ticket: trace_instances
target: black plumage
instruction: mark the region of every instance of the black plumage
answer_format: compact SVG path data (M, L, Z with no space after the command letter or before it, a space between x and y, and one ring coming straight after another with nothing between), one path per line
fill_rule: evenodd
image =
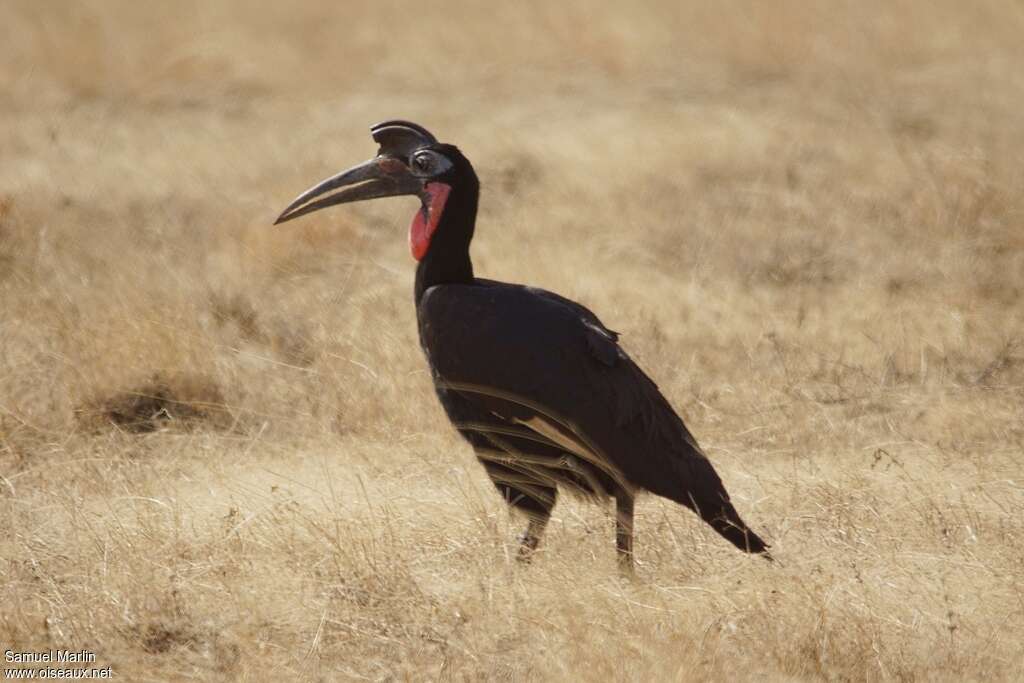
M633 499L642 489L687 506L742 551L767 554L767 545L740 519L721 480L692 435L653 382L618 344L618 336L582 305L542 289L475 278L469 253L476 217L480 185L471 164L456 147L439 143L423 127L395 120L373 128L381 148L377 158L327 180L300 196L282 215L279 222L326 205L391 194L417 194L423 202L410 234L417 259L415 298L420 339L441 402L450 420L472 447L504 499L530 518L520 554L525 560L536 547L561 488L570 488L596 499L615 498L619 560L632 566ZM311 200L339 187L348 188L311 204Z

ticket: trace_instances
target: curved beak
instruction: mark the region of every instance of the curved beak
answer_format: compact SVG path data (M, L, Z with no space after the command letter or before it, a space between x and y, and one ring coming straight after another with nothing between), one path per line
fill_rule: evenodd
M404 162L392 156L382 155L326 179L299 195L282 213L274 223L276 225L333 205L381 197L420 194L421 182L412 175ZM330 194L334 189L339 191Z

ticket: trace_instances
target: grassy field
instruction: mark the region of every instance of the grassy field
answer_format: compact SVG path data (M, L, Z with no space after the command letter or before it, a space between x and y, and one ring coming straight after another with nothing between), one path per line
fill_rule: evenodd
M0 650L88 649L121 680L1020 680L1024 674L1024 7L1019 1L621 3L599 11L588 3L287 3L4 0L0 10ZM743 516L774 545L775 565L739 554L684 509L648 496L637 505L638 577L618 578L610 510L568 499L560 503L536 563L524 569L513 561L519 528L437 405L416 336L406 229L417 202L408 198L346 206L273 229L270 222L302 188L375 152L367 126L394 116L419 121L473 159L484 187L473 255L479 275L540 285L584 302L599 313L682 413L724 478Z

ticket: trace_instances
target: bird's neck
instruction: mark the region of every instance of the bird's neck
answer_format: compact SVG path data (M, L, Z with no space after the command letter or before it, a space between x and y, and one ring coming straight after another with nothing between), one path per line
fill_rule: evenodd
M479 192L476 187L468 188L453 188L444 209L443 215L425 256L418 262L415 284L415 299L418 304L426 290L433 286L443 284L471 284L475 279L469 251L475 225Z

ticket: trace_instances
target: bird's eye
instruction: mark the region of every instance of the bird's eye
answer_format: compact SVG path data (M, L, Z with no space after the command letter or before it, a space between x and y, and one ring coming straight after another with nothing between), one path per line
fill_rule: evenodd
M429 171L432 165L432 159L427 155L418 155L413 158L413 167L416 171L425 173Z
M449 171L452 167L451 161L445 156L433 150L419 150L409 159L409 167L414 175L425 177L437 177L442 175Z

